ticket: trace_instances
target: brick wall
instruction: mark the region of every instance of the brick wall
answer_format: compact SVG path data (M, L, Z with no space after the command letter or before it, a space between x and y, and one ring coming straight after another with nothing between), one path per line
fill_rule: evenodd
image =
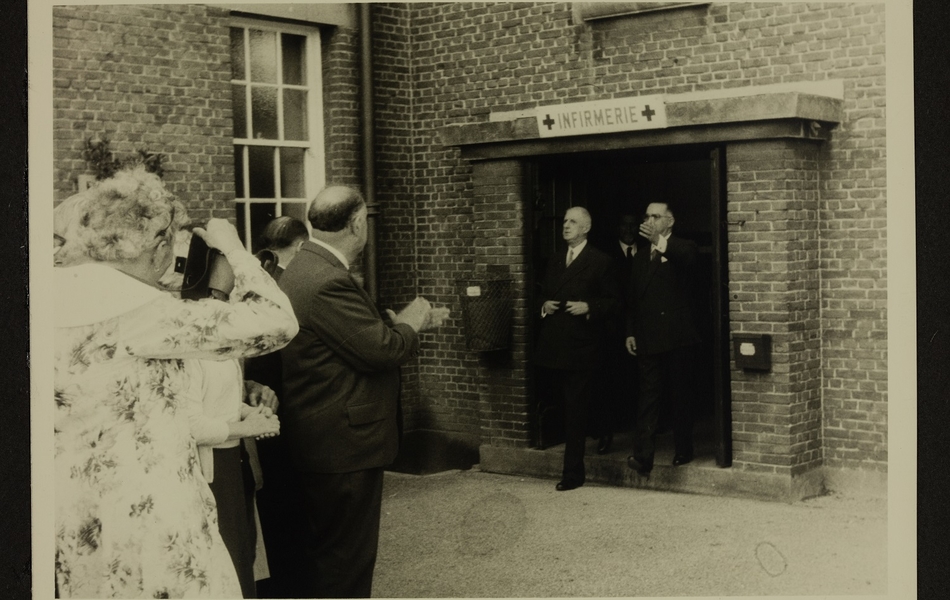
M164 178L169 188L188 205L193 218L233 217L233 175L229 41L227 11L208 6L56 6L53 12L54 149L56 201L62 200L77 191L76 176L90 172L81 154L86 139L110 138L112 151L120 159L133 156L139 148L167 155Z
M732 369L733 466L741 469L797 475L821 463L821 333L818 260L818 147L809 141L764 141L727 145L727 201L729 280L728 288L731 331L772 335L772 369L768 374Z
M389 4L377 9L377 26L388 35L406 36L397 54L410 54L413 174L410 204L400 214L415 214L418 252L415 265L421 290L440 302L453 303L452 281L481 260L473 231L489 225L476 221L483 208L471 187L472 165L460 159L455 149L442 147L434 135L444 125L486 121L489 112L530 108L543 103L595 100L635 94L686 92L804 81L844 80L845 121L813 158L814 195L789 201L817 203L817 229L808 229L808 250L795 248L792 240L769 240L804 283L787 282L787 289L756 293L780 294L764 301L789 312L784 322L780 350L785 365L802 364L792 372L775 371L774 378L793 399L780 417L787 429L777 443L790 458L775 460L773 433L745 431L737 443L739 464L795 473L821 461L830 465L886 469L886 324L883 4L728 3L578 24L571 22L571 4L491 3ZM468 416L482 411L477 356L466 351L459 327L449 327L431 340L420 363L423 398L417 424L451 430L469 430ZM384 239L398 239L399 233L383 224ZM381 189L381 203L400 202ZM385 150L380 162L397 162L386 155L406 152ZM788 236L801 219L790 216ZM778 226L784 218L775 213L768 221ZM821 332L805 334L804 324ZM394 17L399 28L385 29Z
M736 378L737 407L756 389L781 391L790 401L775 415L780 429L755 431L737 422L736 460L749 468L795 473L821 461L829 465L886 470L886 274L883 4L728 3L573 24L570 4L492 3L394 3L374 6L380 297L383 305L396 306L418 292L459 312L457 283L500 256L513 272L523 300L531 273L521 274L523 235L517 228L524 209L514 198L521 172L509 163L475 166L440 144L435 133L445 125L487 121L489 112L529 108L544 103L592 100L646 93L676 93L801 81L843 80L845 117L828 142L815 150L777 148L782 164L811 164L816 178L799 181L763 216L775 238L753 241L788 264L787 281L769 281L770 290L745 288L732 314L734 331L763 319L777 336L777 368L770 381ZM61 6L54 9L54 122L57 201L75 192L75 176L87 171L81 155L85 138L107 136L120 157L142 147L168 155L166 181L198 217L233 215L228 12L208 5L121 6ZM526 348L515 347L511 363L499 364L466 349L459 317L437 333L426 334L421 358L405 371L406 424L525 446L523 407L485 399L525 397L521 383L501 389L496 374L523 383ZM339 27L325 29L323 44L327 180L352 184L361 182L358 98L358 32ZM736 188L730 188L729 211L747 212L757 199L743 195L747 170L790 169L759 164L738 145L727 152L727 166ZM503 170L498 190L474 189L475 171L482 168ZM801 210L817 210L816 228L805 228ZM516 336L523 340L526 324L516 319Z

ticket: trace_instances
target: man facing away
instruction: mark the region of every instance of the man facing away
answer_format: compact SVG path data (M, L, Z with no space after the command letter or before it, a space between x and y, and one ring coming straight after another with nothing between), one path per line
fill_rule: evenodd
M299 525L307 530L307 572L301 574L309 597L370 597L377 552L384 468L395 460L399 443L397 421L401 366L419 352L419 332L439 326L448 315L448 309L434 309L420 296L398 314L388 311L390 322L384 321L370 297L347 270L365 247L367 236L367 210L364 199L355 189L331 185L318 194L307 213L313 232L282 276L279 285L289 297L300 325L300 332L282 352L284 396L280 409L283 432L303 492L306 514Z
M563 396L564 406L565 448L562 478L555 488L559 491L571 490L583 485L586 478L584 459L587 421L594 376L602 358L606 321L618 311L619 294L610 259L607 255L586 243L591 226L591 216L584 207L572 207L565 212L562 235L568 246L566 250L555 253L549 262L541 291L541 318L535 362L538 366L549 370L553 380L553 389Z
M643 476L649 475L654 465L655 439L661 399L664 389L668 392L675 445L673 466L689 463L693 458L692 428L693 424L692 406L693 400L691 371L694 349L699 340L692 316L690 289L691 273L698 251L696 243L672 235L674 214L668 202L653 202L648 205L643 222L640 226L640 235L650 242L650 246L637 253L633 260L627 311L627 351L638 358L640 388L633 454L628 457L628 466Z

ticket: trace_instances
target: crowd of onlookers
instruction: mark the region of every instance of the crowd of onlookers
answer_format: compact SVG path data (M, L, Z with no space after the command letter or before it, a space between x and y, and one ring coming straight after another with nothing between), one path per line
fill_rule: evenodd
M190 223L185 207L165 187L160 178L141 167L123 170L62 202L54 211L55 567L57 597L369 597L377 541L382 468L394 459L398 421L398 367L418 351L418 332L439 325L449 314L418 298L400 313L379 312L347 270L366 242L366 204L356 190L331 186L313 201L308 217L311 227L292 217L278 217L264 229L258 254L252 256L229 221L213 218L199 226ZM284 273L302 247L308 250L304 266ZM204 254L195 253L194 235L208 247ZM285 278L287 294L277 283Z

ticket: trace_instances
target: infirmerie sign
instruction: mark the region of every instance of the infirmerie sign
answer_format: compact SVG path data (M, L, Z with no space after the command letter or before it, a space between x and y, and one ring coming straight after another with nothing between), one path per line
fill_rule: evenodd
M666 117L664 99L663 95L656 95L537 107L536 114L540 137L550 137L604 133L666 127Z

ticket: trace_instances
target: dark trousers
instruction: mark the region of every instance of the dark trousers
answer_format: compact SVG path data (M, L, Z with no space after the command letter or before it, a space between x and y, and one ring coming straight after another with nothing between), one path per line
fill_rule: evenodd
M209 484L216 501L219 530L236 570L244 598L256 598L256 593L253 568L256 550L256 529L254 517L254 480L246 455L241 445L233 448L213 449L214 469L213 481Z
M628 353L622 338L608 343L603 362L595 383L596 393L592 395L589 420L589 434L598 437L613 433L631 430L636 420L637 400L639 394L638 385L637 359Z
M270 576L257 582L257 593L260 598L300 598L306 595L303 579L308 569L305 546L306 528L302 523L305 506L297 475L291 466L291 459L284 439L279 436L256 442L262 469L266 476L264 484L257 494L257 502Z
M586 478L584 462L588 415L591 398L592 370L552 370L555 390L560 390L563 400L563 409L565 440L565 447L562 480L577 483L584 483Z
M306 598L367 598L371 596L372 582L378 546L383 480L383 467L340 474L304 473L298 474L304 492L308 522L307 557L309 562Z
M654 461L656 432L664 389L668 394L676 455L693 455L692 431L693 427L693 358L694 354L692 345L657 354L638 356L640 387L637 421L634 439L634 456L645 466L652 467Z

